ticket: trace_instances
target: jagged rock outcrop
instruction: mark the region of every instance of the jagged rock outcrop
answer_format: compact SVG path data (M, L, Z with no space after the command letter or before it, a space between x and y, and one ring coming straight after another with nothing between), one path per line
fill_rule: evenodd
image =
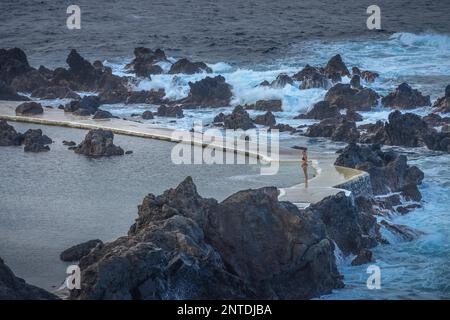
M323 74L323 70L307 65L292 77L296 80L302 82L299 89L304 89L321 88L328 89L331 85L330 81L329 81L327 76Z
M0 80L4 81L8 85L10 85L14 78L18 76L22 75L32 70L31 66L29 64L25 53L21 49L17 48L13 48L11 49L0 49Z
M450 111L450 85L448 85L445 90L445 94L444 97L438 98L436 102L433 105L433 110L434 112L449 113Z
M56 300L59 298L45 290L32 285L26 283L23 279L16 277L10 268L6 265L4 261L0 258L0 300Z
M283 88L287 85L293 85L293 79L289 76L286 74L282 74L284 73L277 75L276 79L271 82L270 87L275 88Z
M223 118L224 127L227 129L235 129L233 130L240 129L247 130L253 128L255 128L253 121L250 117L248 113L241 105L235 107L231 114L227 115L226 114Z
M329 77L335 74L339 74L341 77L346 76L350 76L349 70L347 68L340 55L341 54L337 54L330 59L324 69L324 73Z
M359 169L369 173L373 192L378 195L393 192L401 192L406 191L410 194L412 189L418 192L417 186L421 184L424 177L424 173L420 169L415 166L409 166L407 163L407 157L396 153L392 151L385 152L381 151L380 145L359 145L355 143L351 143L341 151L334 165L336 165Z
M15 112L18 115L35 115L42 114L44 111L41 104L36 102L25 102L16 107Z
M152 50L148 48L140 47L134 49L134 53L135 57L131 63L126 66L127 69L132 69L138 77L148 77L152 74L159 74L163 73L163 69L155 63L162 61L167 61L164 51L160 49Z
M85 96L79 100L73 100L65 106L64 111L67 112L73 112L77 115L90 115L95 114L98 109L100 106L100 98L97 96Z
M170 106L162 105L158 107L156 114L158 116L164 117L168 117L183 118L184 116L183 110L181 106L175 105L177 106Z
M85 256L90 253L90 251L98 246L102 246L103 242L98 239L94 239L96 240L91 240L78 244L67 249L60 253L60 260L67 262L78 261Z
M124 150L120 147L113 144L114 135L112 131L99 129L95 129L89 131L86 135L85 139L77 146L73 148L74 152L78 154L81 154L92 157L109 156L124 155Z
M211 73L212 73L212 69L209 67L203 62L192 62L185 58L184 58L175 62L171 67L169 71L169 74L193 74L202 72Z
M322 137L329 138L334 141L351 142L355 142L359 140L360 134L356 126L355 122L349 121L345 117L341 117L337 118L328 118L319 122L321 123L311 125L306 132L305 135L309 137Z
M378 244L381 238L378 225L374 216L359 209L353 202L352 198L346 196L343 191L335 195L327 197L315 204L312 204L307 210L311 215L319 217L325 225L328 237L334 240L340 249L345 255L351 254L359 254L362 250L374 247Z
M270 127L275 125L276 124L276 120L274 115L269 111L268 110L265 114L256 116L253 123Z
M41 129L28 129L22 136L22 142L24 145L24 152L44 152L50 150L49 144L53 142L48 136L43 134Z
M327 238L325 227L318 217L298 210L293 204L277 201L278 192L276 188L267 188L240 191L220 203L212 199L206 199L199 196L192 180L189 176L177 188L168 190L159 196L148 194L139 208L137 221L129 230L128 235L94 249L80 261L82 276L81 290L71 291L71 299L237 299L241 298L280 299L301 299L314 297L342 286L341 278L336 268L332 242Z
M280 132L288 132L293 133L297 130L295 128L287 124L279 123L278 124L272 125L269 130L278 130Z
M425 96L416 89L414 89L406 83L402 83L397 87L395 91L390 93L386 96L381 99L381 103L385 106L397 109L411 109L419 107L427 106L431 106L430 96Z
M0 120L0 146L20 146L23 140L23 136L15 130L15 128L7 123L5 120Z
M244 105L245 109L249 109L261 111L265 111L278 112L282 111L282 101L280 100L259 100L255 102L257 103L252 104L248 104Z
M329 89L325 96L324 100L329 102L332 105L336 105L339 109L350 108L356 111L369 111L378 104L379 95L373 90L368 88L364 88L360 89L352 88L350 84L343 84L339 83Z
M225 78L219 75L213 78L209 77L209 76L199 81L193 83L189 81L190 92L186 98L173 102L176 104L181 104L184 108L207 107L219 107L228 106L232 97L231 86L225 82Z
M312 109L310 110L305 114L301 114L295 117L294 119L308 119L323 120L329 118L340 118L341 116L339 110L336 106L332 105L327 101L319 101L313 105Z

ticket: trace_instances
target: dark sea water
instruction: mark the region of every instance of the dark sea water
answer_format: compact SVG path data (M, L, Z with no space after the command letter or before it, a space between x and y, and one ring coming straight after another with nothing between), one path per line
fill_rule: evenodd
M75 48L91 59L113 59L132 55L135 46L162 47L172 56L184 56L193 57L211 63L222 61L243 64L255 64L285 57L290 46L311 40L326 40L368 38L376 38L399 32L421 33L430 31L445 33L450 30L448 15L450 11L450 1L428 0L324 0L248 0L151 0L147 1L129 0L77 0L73 1L33 0L1 0L0 5L0 47L18 46L26 50L32 63L52 66L63 65L70 48ZM381 8L382 32L371 31L366 28L367 6L375 4ZM81 30L67 30L66 25L66 7L72 3L81 7Z

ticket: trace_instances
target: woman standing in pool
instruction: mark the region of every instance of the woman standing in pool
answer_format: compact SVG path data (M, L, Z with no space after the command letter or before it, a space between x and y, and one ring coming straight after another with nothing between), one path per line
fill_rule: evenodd
M306 147L302 149L302 153L301 166L302 167L305 178L305 187L308 187L308 171L307 173L308 165L308 158L307 149Z

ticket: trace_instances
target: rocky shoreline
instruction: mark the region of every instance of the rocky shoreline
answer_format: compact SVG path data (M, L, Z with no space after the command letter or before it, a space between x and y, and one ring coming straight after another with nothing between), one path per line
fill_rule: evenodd
M278 201L278 190L274 187L240 191L221 202L201 197L189 176L175 188L167 190L161 195L147 194L138 210L138 217L126 235L108 243L97 241L75 247L61 256L66 260L78 260L82 273L82 289L70 292L70 299L308 299L327 294L346 285L336 265L336 249L352 259L352 265L366 264L376 259L371 250L375 246L389 243L379 230L385 229L407 242L421 235L420 231L390 222L392 213L405 214L421 206L422 197L418 188L424 178L423 172L417 167L408 165L406 156L390 151L382 151L381 146L426 147L431 150L450 153L450 118L437 114L450 112L450 84L443 95L432 105L430 98L404 82L384 97L363 85L374 82L379 75L373 71L348 68L340 55L336 55L323 67L307 66L293 75L281 74L272 82L264 81L258 86L279 88L301 81L300 89L323 88L328 90L323 100L313 105L308 112L296 117L321 121L304 129L277 122L273 112L282 111L281 100L261 100L251 105L237 105L230 114L218 113L211 125L228 129L251 129L260 126L312 137L322 137L349 144L339 152L335 165L367 171L370 177L371 192L355 197L339 193L301 210L291 203ZM31 67L23 50L16 49L0 49L0 99L26 101L15 109L18 115L33 115L45 113L45 108L20 93L43 99L69 98L73 100L61 108L72 115L108 119L114 115L99 108L105 103L138 103L159 105L157 112L144 111L142 119L151 119L155 116L181 118L185 109L204 107L214 108L231 106L232 88L221 75L207 76L201 80L189 83L190 91L186 98L175 100L166 99L164 90L131 91L132 77L119 77L99 61L91 63L72 50L67 59L68 69L60 68L50 70L42 66L38 69ZM79 145L71 143L69 147L76 153L93 157L125 154L122 148L113 144L114 133L103 130L91 130ZM24 151L48 151L52 141L39 130L30 130L22 135L4 121L0 121L0 146L25 145ZM161 49L135 48L135 59L127 66L130 74L147 78L164 72L158 63L168 61ZM205 63L181 59L170 66L169 74L212 73ZM357 125L363 118L358 112L368 111L379 105L393 109L387 122ZM5 265L4 272L12 281L1 280L0 287L6 293L17 284ZM398 110L409 110L417 107L431 107L433 112L423 117ZM18 299L34 297L35 288L25 286ZM247 110L258 110L266 112L252 119ZM87 91L97 94L80 97L78 91ZM341 82L344 77L351 78L349 85ZM53 297L40 293L36 297L49 298Z

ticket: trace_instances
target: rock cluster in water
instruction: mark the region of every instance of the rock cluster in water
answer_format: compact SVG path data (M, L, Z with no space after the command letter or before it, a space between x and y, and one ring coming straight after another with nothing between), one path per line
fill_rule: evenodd
M73 147L73 151L78 154L80 154L92 157L113 156L120 155L124 155L124 151L121 147L117 146L113 143L114 135L112 131L100 129L94 129L89 131L86 135L84 140L80 144L75 147Z
M49 151L50 149L48 145L52 143L52 140L47 136L43 134L41 129L30 129L22 134L17 132L14 127L10 125L4 120L0 120L0 146L19 146L23 144L25 152L38 152Z

